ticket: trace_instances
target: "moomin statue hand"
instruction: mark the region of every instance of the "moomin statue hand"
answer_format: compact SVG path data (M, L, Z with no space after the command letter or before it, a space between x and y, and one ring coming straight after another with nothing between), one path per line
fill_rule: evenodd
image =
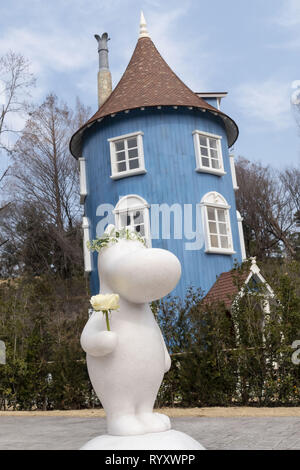
M109 316L111 310L119 309L119 298L118 294L100 294L91 298L90 302L93 307L94 311L98 312L102 311L106 321L107 331L102 331L102 323L98 321L98 315L94 312L90 322L89 321L81 337L81 345L84 351L88 354L95 357L103 356L110 353L115 349L117 342L117 336L115 332L110 331Z

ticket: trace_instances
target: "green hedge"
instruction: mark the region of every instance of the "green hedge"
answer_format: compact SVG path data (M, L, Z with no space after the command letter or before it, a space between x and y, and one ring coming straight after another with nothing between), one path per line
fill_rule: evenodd
M185 299L168 298L153 304L153 311L162 329L168 348L172 355L172 367L165 377L157 398L156 406L218 406L241 405L268 406L299 406L300 394L300 367L292 363L292 342L300 338L300 274L299 263L283 264L266 267L276 296L271 302L270 314L263 328L264 315L261 306L263 291L256 287L246 292L231 314L223 304L207 305L200 291L189 290ZM77 409L101 406L91 387L86 368L85 355L80 346L79 338L87 318L89 296L85 278L76 278L66 281L45 276L4 281L0 282L0 339L5 341L7 349L7 364L0 366L0 409ZM237 283L239 278L239 270L237 270Z
M173 353L172 369L166 376L158 397L157 404L169 406L216 406L243 405L266 406L300 406L300 366L292 363L292 342L300 338L300 263L292 262L268 267L267 271L275 295L270 300L270 313L265 315L263 307L266 292L264 286L254 285L245 291L243 296L235 301L235 307L229 313L223 304L207 304L200 292L189 291L184 303L178 299L167 299L156 304L155 311L161 325L168 347ZM250 268L247 264L235 271L236 283L239 283L241 271Z

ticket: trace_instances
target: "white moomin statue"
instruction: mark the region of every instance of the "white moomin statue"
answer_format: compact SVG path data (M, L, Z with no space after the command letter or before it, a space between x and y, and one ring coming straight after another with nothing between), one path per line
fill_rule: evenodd
M98 269L102 294L111 294L115 293L119 295L119 309L110 315L109 326L103 313L95 310L90 317L82 333L81 340L82 347L87 354L87 363L89 375L94 389L106 413L108 435L97 437L83 446L82 450L97 449L204 449L199 443L185 434L172 430L169 418L165 415L153 412L154 403L165 372L169 370L171 361L162 335L148 302L159 299L171 292L178 282L181 274L181 266L178 258L167 250L148 248L142 243L142 239L128 228L118 233L113 226L109 226L98 247Z

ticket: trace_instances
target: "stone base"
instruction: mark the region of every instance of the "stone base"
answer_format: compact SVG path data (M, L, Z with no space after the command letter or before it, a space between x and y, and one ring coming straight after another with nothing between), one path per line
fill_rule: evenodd
M206 450L202 445L187 434L174 430L170 430L164 432L154 433L150 433L142 435L126 436L101 435L87 442L80 450Z

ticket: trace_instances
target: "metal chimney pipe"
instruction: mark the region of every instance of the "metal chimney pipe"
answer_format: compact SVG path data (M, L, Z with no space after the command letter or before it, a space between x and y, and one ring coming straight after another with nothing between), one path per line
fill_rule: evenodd
M103 33L101 37L95 33L95 37L98 43L99 64L98 79L98 102L99 108L103 104L110 95L112 91L112 84L111 73L109 69L108 54L108 48L107 43L109 39L107 33Z

